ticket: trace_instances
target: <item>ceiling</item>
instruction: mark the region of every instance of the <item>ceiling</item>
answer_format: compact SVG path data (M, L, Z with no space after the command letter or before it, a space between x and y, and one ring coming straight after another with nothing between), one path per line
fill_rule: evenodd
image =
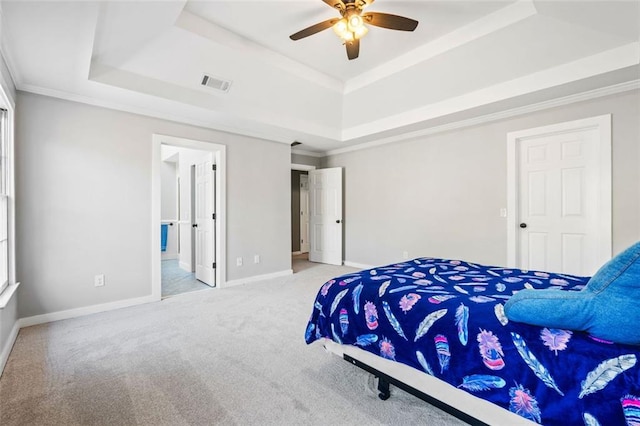
M321 0L143 1L5 1L1 1L3 53L18 89L286 143L300 141L303 152L331 153L365 144L399 140L449 124L606 87L637 87L640 80L640 0L612 1L463 0L423 1L377 0L367 10L407 16L421 22L413 33L373 27L362 40L359 58L350 62L338 37L329 29L294 43L288 36L306 27L339 15ZM200 85L204 74L232 83L227 93Z

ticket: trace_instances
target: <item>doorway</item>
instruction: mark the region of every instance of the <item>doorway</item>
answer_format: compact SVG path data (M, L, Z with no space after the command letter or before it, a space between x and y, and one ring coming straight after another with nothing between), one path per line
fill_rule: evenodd
M513 267L587 276L592 274L611 257L611 115L596 117L516 132L508 134L508 264Z
M291 170L291 234L292 238L291 243L291 249L292 255L300 255L309 252L308 229L308 171L298 170Z
M161 135L153 135L152 178L152 295L156 300L179 293L225 286L225 237L224 233L225 211L225 172L226 150L224 145ZM163 173L167 158L175 164L174 188L164 192L173 194L163 197L163 182L171 181ZM176 252L166 257L158 248L164 246L163 240L167 240L166 250L170 248L168 240L175 241L174 247ZM192 166L195 166L195 175L192 181ZM166 285L173 281L177 289ZM192 240L196 244L193 250Z
M162 260L161 277L162 297L168 297L188 292L202 290L215 286L214 266L215 262L214 238L215 204L214 196L215 166L212 152L174 146L163 144L161 148L162 165L161 174L161 242Z
M309 171L317 169L315 165L291 164L291 241L292 263L292 269L294 273L298 272L309 267L308 257L309 247L309 206L308 175Z

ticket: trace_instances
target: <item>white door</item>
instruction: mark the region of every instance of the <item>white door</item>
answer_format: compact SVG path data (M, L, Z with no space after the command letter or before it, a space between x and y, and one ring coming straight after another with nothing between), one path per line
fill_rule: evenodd
M309 179L308 175L300 175L300 247L301 253L306 253L310 251L309 234Z
M341 265L343 260L342 241L342 168L330 168L326 169L313 170L309 172L310 222L310 242L309 261Z
M195 217L196 221L195 228L195 258L196 260L195 275L197 279L212 287L215 286L215 268L214 270L215 254L214 244L215 238L215 205L214 201L215 175L215 166L212 161L212 155L208 153L208 159L195 165Z
M610 213L610 167L601 161L601 129L596 126L578 126L570 129L564 124L554 131L546 127L538 134L533 133L516 139L517 171L517 214L515 223L517 236L517 266L526 269L581 275L592 275L610 256L611 236ZM601 187L609 185L608 199ZM608 245L609 250L601 250Z

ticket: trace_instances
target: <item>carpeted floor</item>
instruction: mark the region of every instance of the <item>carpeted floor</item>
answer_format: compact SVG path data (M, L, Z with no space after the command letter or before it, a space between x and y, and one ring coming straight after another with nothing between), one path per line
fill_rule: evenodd
M293 267L296 272L293 276L205 292L189 293L159 302L22 329L0 380L0 425L353 425L398 424L444 425L463 423L400 390L393 389L391 399L383 402L378 399L370 375L333 355L326 353L320 345L305 345L303 335L316 292L324 281L352 270L345 267L312 264L303 260L295 260Z
M212 288L196 279L193 273L185 271L179 267L179 262L176 258L175 260L163 260L161 270L161 279L162 297L166 297L193 291L205 290Z

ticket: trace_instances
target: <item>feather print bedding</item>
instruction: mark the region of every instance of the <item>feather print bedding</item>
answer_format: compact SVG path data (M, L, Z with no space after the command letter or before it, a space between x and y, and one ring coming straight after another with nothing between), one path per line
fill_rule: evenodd
M584 287L589 278L568 275L485 266L456 260L421 258L345 275L329 281L322 286L317 296L305 336L307 344L324 337L341 344L355 345L376 355L408 365L444 381L477 397L487 400L534 422L546 425L640 425L640 347L616 344L591 337L584 333L538 327L509 321L504 314L503 303L517 291L526 288L556 288L560 291L578 291Z

